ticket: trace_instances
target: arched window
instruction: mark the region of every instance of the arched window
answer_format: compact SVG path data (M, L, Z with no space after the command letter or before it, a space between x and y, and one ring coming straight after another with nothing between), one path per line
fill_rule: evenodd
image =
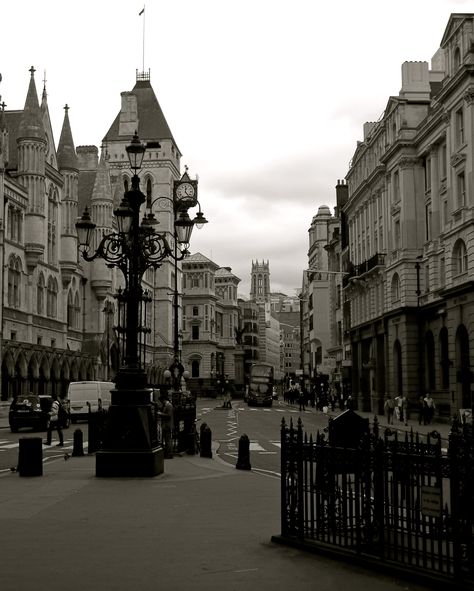
M435 365L435 351L434 338L432 332L428 331L425 336L425 343L426 383L429 390L434 390L436 386Z
M45 282L43 273L40 273L38 278L37 287L37 315L44 315L44 302Z
M454 53L454 68L455 70L459 68L461 64L461 53L459 47L457 47Z
M198 360L193 360L191 364L191 373L193 378L198 378L200 374L199 369L200 371L200 361Z
M449 369L450 365L448 349L448 331L446 327L443 327L440 332L439 339L440 354L441 376L441 385L443 389L449 389Z
M146 193L147 207L151 207L152 199L152 182L151 178L148 177L146 181Z
M58 223L58 199L57 192L51 188L49 193L48 200L48 250L47 254L49 263L53 264L57 262L57 235L56 230Z
M81 312L79 296L78 292L75 293L74 302L74 311L75 309L74 318L74 328L78 329L80 325L80 312Z
M453 272L454 276L462 274L467 272L468 266L467 250L464 241L460 239L456 241L453 250L452 258Z
M53 277L49 277L47 287L47 316L51 318L57 318L57 298L58 288L57 281Z
M20 308L21 304L21 262L18 257L12 256L9 261L8 274L8 306L15 308Z
M392 276L391 289L392 303L394 303L400 301L400 282L399 275L396 273Z
M67 308L67 326L70 327L74 327L74 310L73 295L71 290L70 289L68 293Z
M124 187L124 191L127 192L129 189L129 181L127 177L124 177L123 182Z

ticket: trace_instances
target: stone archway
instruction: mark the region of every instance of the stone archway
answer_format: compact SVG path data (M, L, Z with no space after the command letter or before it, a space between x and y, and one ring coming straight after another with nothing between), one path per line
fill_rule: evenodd
M393 351L393 363L394 385L394 395L403 395L403 374L402 351L400 342L398 339L394 342Z
M14 388L12 387L16 376L15 373L15 365L11 354L8 350L4 356L2 363L2 374L1 391L1 395L0 399L4 401L14 396Z
M48 358L45 356L43 356L39 365L38 385L38 389L37 393L40 395L45 395L50 393L50 374L51 376Z
M67 359L63 359L62 361L60 373L60 395L63 397L67 397L68 389L70 381L70 371L69 364Z
M457 328L455 340L456 361L458 392L458 408L472 408L472 398L471 391L472 373L470 369L470 356L469 335L465 326L461 324Z

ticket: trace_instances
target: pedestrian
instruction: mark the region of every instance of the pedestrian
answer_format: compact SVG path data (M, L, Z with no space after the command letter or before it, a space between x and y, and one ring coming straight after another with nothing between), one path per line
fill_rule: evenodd
M424 397L420 395L418 402L419 423L420 426L424 423L426 414L425 409L425 404Z
M402 404L401 395L397 395L394 400L395 406L395 415L397 419L399 422L403 420L402 417L401 408Z
M401 411L400 409L401 415L401 419L406 427L408 424L408 399L406 395L402 393L401 400Z
M299 411L305 411L306 398L307 396L306 389L303 385L298 391L298 393Z
M52 439L52 431L56 429L58 436L60 442L56 445L62 447L64 444L63 434L60 420L59 416L60 402L56 399L54 399L51 408L49 412L49 420L47 432L47 438L45 442L46 445L51 445Z
M161 424L162 442L164 450L164 457L168 459L173 458L172 449L172 434L174 425L173 424L173 407L170 401L169 401L167 393L164 392L160 394L161 409L159 413L158 413L161 419Z
M424 410L424 424L431 424L434 414L435 408L435 404L433 398L432 398L430 393L428 392L425 397L424 400L425 405Z
M386 400L384 404L384 411L386 415L388 424L393 424L393 416L395 407L395 403L391 396L388 393Z
M351 394L349 394L345 402L345 406L347 410L354 410L354 401Z
M223 405L226 409L227 408L231 409L232 407L231 400L232 402L232 395L234 391L234 389L232 384L229 380L227 375L224 384Z

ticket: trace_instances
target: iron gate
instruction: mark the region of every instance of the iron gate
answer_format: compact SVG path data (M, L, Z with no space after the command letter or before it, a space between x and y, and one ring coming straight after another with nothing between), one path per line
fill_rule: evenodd
M474 581L473 528L473 468L474 452L472 430L469 425L455 425L450 436L448 450L442 450L440 434L433 430L425 439L412 431L401 439L396 430L386 429L381 436L376 418L370 430L353 448L333 446L324 433L307 437L300 419L296 427L282 422L281 437L281 506L282 538L346 552L395 566L473 585Z

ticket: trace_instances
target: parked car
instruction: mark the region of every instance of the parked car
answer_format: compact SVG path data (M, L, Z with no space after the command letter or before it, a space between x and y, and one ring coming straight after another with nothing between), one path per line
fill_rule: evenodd
M49 414L53 400L51 396L45 395L39 395L29 394L15 397L10 406L9 413L9 424L12 432L17 432L22 428L30 428L43 431L48 428L49 420Z

